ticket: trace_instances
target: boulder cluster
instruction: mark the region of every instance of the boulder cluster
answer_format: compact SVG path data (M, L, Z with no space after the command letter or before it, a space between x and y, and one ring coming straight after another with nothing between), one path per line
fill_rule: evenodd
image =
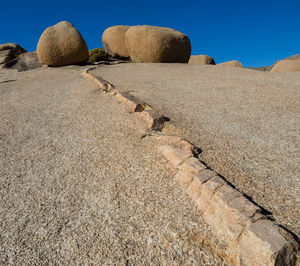
M187 35L170 28L142 25L132 26L120 25L109 27L103 32L102 39L104 50L101 48L95 49L89 52L87 45L84 39L77 29L70 23L65 20L55 25L46 28L39 39L36 52L27 53L25 49L14 43L9 43L0 45L0 63L7 67L11 67L16 68L20 71L40 67L42 64L50 66L61 66L84 63L88 61L92 62L100 58L103 60L112 60L111 58L121 59L139 63L181 63L211 65L216 65L215 61L211 56L205 55L191 55L191 43ZM285 72L300 71L300 55L296 55L276 62L273 66L257 68L256 69L274 72ZM242 68L243 66L241 62L233 60L217 64L217 66Z
M189 38L184 34L178 31L168 28L144 25L132 26L124 26L120 25L111 27L105 30L102 36L102 40L105 51L112 56L123 58L130 58L133 62L156 63L188 63L191 53L191 44Z

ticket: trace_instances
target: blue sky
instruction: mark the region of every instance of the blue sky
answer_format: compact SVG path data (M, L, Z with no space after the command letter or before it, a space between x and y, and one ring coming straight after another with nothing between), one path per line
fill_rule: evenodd
M90 49L102 46L101 37L103 32L107 27L115 25L150 25L170 27L187 34L192 44L192 54L207 54L213 57L217 63L233 59L241 61L245 66L261 66L270 65L280 59L296 54L300 54L300 0L262 1L255 0L249 1L219 0L179 1L175 0L171 1L156 0L148 1L127 0L101 1L21 1L2 1L1 5L0 28L0 43L11 42L16 42L29 51L34 51L40 36L46 27L53 25L60 21L65 20L69 21L78 29L85 39Z

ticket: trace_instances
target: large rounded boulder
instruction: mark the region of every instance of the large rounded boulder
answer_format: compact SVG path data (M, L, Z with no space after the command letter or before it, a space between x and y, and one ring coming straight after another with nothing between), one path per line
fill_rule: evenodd
M188 63L191 64L208 64L215 65L215 61L214 60L211 56L205 55L194 55L196 56L191 56Z
M295 59L289 60L290 59L287 59L279 61L272 67L271 72L291 72L300 71L300 60Z
M236 60L231 60L233 61L222 62L224 63L219 63L218 66L233 67L238 67L242 68L243 67L242 63Z
M125 35L125 44L128 51L130 57L133 62L158 63L187 63L190 57L191 51L191 46L189 38L184 34L178 31L169 28L150 26L145 25L143 26L133 26L128 29Z
M66 21L63 21L53 26L49 27L44 31L39 40L37 47L37 54L39 59L41 63L51 66L61 66L82 63L89 59L89 53L88 48L85 41L81 35L74 26L70 23Z
M113 57L128 58L129 56L125 43L125 34L130 27L131 26L127 26L119 25L118 26L114 26L107 28L104 32L102 36L102 41L105 52Z

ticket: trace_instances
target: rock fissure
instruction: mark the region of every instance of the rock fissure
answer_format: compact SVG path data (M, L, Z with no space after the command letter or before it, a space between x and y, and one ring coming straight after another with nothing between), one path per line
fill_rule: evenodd
M226 184L221 184L217 186L214 190L211 196L211 201L219 189L225 185Z

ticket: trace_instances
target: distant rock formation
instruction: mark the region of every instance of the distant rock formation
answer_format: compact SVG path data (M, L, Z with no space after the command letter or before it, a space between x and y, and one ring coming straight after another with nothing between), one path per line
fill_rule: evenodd
M37 47L37 54L39 59L41 63L51 66L61 66L81 63L86 62L89 58L89 53L88 48L85 41L81 35L74 26L70 23L66 21L63 21L53 26L49 27L44 31L39 40Z
M271 72L289 72L300 71L300 60L288 60L287 59L279 61L272 67Z
M129 56L125 43L125 34L130 27L131 26L127 26L117 25L119 26L114 26L107 28L104 32L102 36L102 41L105 52L110 55L114 57L125 58L129 58Z
M190 58L188 63L191 64L208 64L215 65L215 61L214 60L211 56L205 55L192 55Z
M234 67L238 67L242 68L243 67L242 63L236 60L231 60L233 61L229 61L217 64L219 66Z
M291 72L300 71L300 54L297 54L292 56L276 62L272 67L271 70L271 72Z
M26 50L17 44L15 43L6 43L0 45L0 64L4 64L14 59L19 55L23 53L26 53Z
M125 34L125 44L130 57L133 62L163 63L187 63L190 57L191 51L191 46L189 38L184 34L178 31L169 28L159 27L145 25L143 26L133 26L128 29Z

